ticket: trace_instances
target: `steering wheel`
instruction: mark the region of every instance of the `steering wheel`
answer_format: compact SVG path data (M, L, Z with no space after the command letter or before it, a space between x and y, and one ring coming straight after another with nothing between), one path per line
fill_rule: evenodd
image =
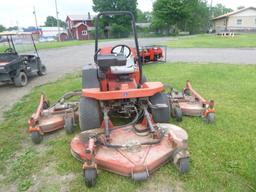
M8 48L3 52L6 53L10 53L14 52L13 48Z
M111 51L112 54L120 54L120 53L125 55L127 59L131 54L131 49L126 45L117 45L113 47Z

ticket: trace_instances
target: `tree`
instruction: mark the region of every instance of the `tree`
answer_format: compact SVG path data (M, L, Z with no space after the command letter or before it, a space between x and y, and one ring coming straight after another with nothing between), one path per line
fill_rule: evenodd
M50 27L56 27L57 25L57 19L55 17L51 16L47 16L45 23L45 26ZM58 19L60 27L64 27L65 28L67 26L65 22L59 19L59 21Z
M148 23L152 21L152 13L150 12L143 12L139 9L137 9L137 22L140 23Z
M232 12L233 10L229 8L228 8L221 4L218 4L212 8L212 15L213 17L217 17L221 15L225 14L229 12Z
M205 23L208 21L208 17L202 17L202 15L205 15L205 11L201 11L204 5L207 7L205 1L201 2L200 0L156 0L154 4L153 5L153 23L152 23L155 28L161 28L166 30L167 35L172 27L174 34L178 33L179 29L186 30L190 30L190 32L193 32L196 23L197 27L201 25L201 23ZM202 19L206 19L203 22L202 21Z
M137 14L136 10L137 6L137 0L93 0L93 9L95 12L112 11L131 11L135 16L136 18ZM130 31L131 31L130 22L127 21L131 20L129 16L117 16L113 17L107 17L101 20L100 22L101 28L108 29L107 33L109 32L115 37L126 37L128 36Z
M6 28L2 25L0 23L0 32L2 32L6 30Z

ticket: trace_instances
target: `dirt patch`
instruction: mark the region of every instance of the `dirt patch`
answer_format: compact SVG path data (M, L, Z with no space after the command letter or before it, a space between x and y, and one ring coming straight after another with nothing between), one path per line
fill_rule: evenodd
M144 183L143 182L143 186L136 191L139 192L176 192L184 192L183 185L181 182L173 180L171 180L169 176L166 176L166 174L162 174L156 173L157 174L153 177L150 177L150 179ZM166 179L167 178L169 179Z
M69 173L65 175L59 175L56 170L54 162L49 162L44 165L41 171L33 175L32 176L32 185L28 190L29 192L40 191L54 191L67 192L69 188L69 183L75 178L75 174L71 173Z

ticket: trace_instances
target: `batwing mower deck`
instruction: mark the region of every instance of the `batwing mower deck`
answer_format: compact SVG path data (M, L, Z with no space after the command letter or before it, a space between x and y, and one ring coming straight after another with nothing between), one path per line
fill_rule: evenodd
M176 119L178 121L182 121L182 115L191 116L200 116L208 123L213 123L215 120L215 115L214 102L213 100L209 101L205 99L197 92L193 89L191 84L188 80L185 87L182 92L179 92L174 89L171 92L169 96L170 100L170 104L172 109L172 114Z
M77 122L78 116L77 109L78 111L79 102L75 101L71 102L67 102L65 101L75 96L81 95L81 92L69 92L71 93L67 93L59 99L57 103L56 103L50 107L47 101L45 96L43 94L41 95L39 104L36 111L31 117L28 121L29 129L33 143L38 144L42 141L43 137L43 135L63 128L65 127L67 133L73 133L74 131L75 126L75 122Z

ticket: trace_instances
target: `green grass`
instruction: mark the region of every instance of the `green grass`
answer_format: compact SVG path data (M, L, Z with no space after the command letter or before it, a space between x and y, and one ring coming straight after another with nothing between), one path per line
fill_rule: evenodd
M177 48L238 48L247 47L251 48L252 47L256 47L256 34L243 34L239 35L235 35L235 37L234 38L230 38L213 35L198 35L185 38L178 38L165 43L166 46Z
M148 181L135 184L130 178L123 177L101 170L97 179L97 186L89 191L163 191L184 189L184 191L256 191L256 142L255 138L256 130L255 110L256 106L255 98L256 66L249 65L199 64L192 64L176 63L174 64L160 64L144 66L144 71L148 79L152 81L160 81L171 84L178 89L182 89L187 79L191 81L194 88L207 98L216 100L216 123L211 125L206 124L199 118L184 117L181 123L170 121L182 127L189 133L189 146L191 167L189 172L181 177L172 164L167 164L154 173ZM76 74L72 74L59 81L35 88L32 92L15 105L12 110L6 113L6 121L0 125L0 173L7 176L4 180L0 180L0 188L12 184L16 186L18 190L25 191L35 184L33 175L53 163L53 168L59 177L74 174L74 178L67 185L71 191L88 191L84 185L81 170L82 165L71 156L69 149L69 143L74 135L67 135L60 131L49 136L38 146L32 145L27 129L26 121L35 109L38 103L40 93L44 92L52 102L64 93L81 87L81 77ZM38 187L38 191L59 191L61 186L57 181Z
M89 44L94 43L94 40L79 40L81 41L75 40L70 40L72 41L67 41L55 42L57 41L51 42L40 42L36 44L36 45L39 50L42 49L60 48L65 47L74 46L85 45Z

